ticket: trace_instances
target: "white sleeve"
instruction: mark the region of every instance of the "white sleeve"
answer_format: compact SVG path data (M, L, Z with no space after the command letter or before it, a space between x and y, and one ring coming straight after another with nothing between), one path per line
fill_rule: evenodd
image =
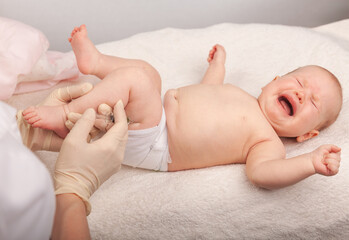
M15 117L17 111L0 101L0 239L49 239L52 230L55 208L55 198L52 180L46 168L34 154L22 144Z

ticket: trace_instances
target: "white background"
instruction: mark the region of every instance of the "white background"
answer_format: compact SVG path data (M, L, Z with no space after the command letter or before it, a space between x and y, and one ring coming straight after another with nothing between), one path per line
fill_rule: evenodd
M70 47L67 39L73 27L83 23L87 25L90 33L90 37L95 44L122 39L140 32L150 31L167 27L186 28L199 28L223 22L240 23L263 23L280 24L313 27L347 18L349 18L349 0L0 0L0 15L18 20L31 25L41 30L48 38L51 45L50 50L69 51Z

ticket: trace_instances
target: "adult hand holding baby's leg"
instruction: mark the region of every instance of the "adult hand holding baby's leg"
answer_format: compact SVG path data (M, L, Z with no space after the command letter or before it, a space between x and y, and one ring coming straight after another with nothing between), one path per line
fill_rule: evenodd
M114 126L101 138L89 144L87 140L90 131L94 124L96 117L95 113L92 109L88 109L76 123L74 127L66 137L61 149L56 165L54 174L56 195L67 193L72 193L77 195L84 201L88 214L91 208L88 200L101 184L107 180L112 175L118 171L123 160L127 139L127 131L128 129L126 116L122 102L123 101L119 101L114 108L115 122Z
M334 175L338 173L341 159L340 152L341 154L341 149L334 145L329 145L331 144L327 145L323 145L318 148L311 153L312 161L315 171L315 172L326 176L330 176Z
M95 121L95 122L94 126L90 132L90 138L94 138L96 136L101 132L105 132L111 128L114 124L112 120L113 113L113 109L108 105L104 103L98 106L97 113L98 115ZM77 121L81 118L82 114L77 113L73 112L70 112L67 116L68 119L65 123L66 127L70 130L71 130Z
M33 127L25 121L22 114L23 110L17 111L17 124L21 134L23 143L29 148L34 151L38 150L59 151L62 144L63 140L52 131ZM39 106L53 106L66 104L74 99L78 98L86 94L93 89L93 85L89 83L84 83L82 84L69 86L57 89L52 92Z

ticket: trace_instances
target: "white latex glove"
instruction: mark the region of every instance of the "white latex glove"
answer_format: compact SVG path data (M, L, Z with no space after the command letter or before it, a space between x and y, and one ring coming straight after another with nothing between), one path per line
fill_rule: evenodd
M128 128L126 114L121 100L114 107L115 124L99 139L90 143L87 141L90 131L94 124L96 117L94 109L88 109L77 122L64 141L58 158L56 163L54 175L55 187L55 194L73 193L79 196L85 203L87 215L91 212L91 207L89 201L90 196L95 192L102 183L119 170L124 157L124 153L126 145Z
M40 150L55 151L59 151L62 144L63 140L52 131L39 128L34 128L24 120L22 114L22 110L17 112L17 124L21 134L23 143L30 149L34 151ZM41 103L39 105L53 106L58 105L66 104L73 100L82 96L92 90L93 85L89 83L82 83L84 84L73 85L61 88L55 90Z
M101 132L105 132L110 129L113 125L112 119L111 116L113 116L113 110L109 105L102 103L104 104L100 104L97 110L97 117L94 126L90 132L91 139L92 138L93 138L99 134ZM73 128L75 123L80 119L82 114L77 113L73 112L69 112L67 116L67 121L65 122L65 126L70 130Z

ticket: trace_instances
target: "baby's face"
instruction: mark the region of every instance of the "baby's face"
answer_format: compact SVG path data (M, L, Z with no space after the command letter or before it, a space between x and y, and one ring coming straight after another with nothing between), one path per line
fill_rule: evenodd
M325 70L319 68L314 66L307 66L275 79L263 88L261 94L258 99L261 109L272 126L279 136L284 137L296 137L301 136L313 130L318 130L323 123L332 118L340 111L341 103L341 99L338 85Z

